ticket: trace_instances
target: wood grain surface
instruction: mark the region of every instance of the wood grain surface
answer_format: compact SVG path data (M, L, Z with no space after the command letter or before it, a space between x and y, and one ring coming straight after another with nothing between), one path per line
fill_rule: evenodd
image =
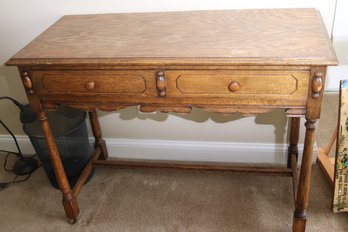
M313 148L315 141L315 129L320 115L327 65L337 65L337 60L318 11L311 9L265 9L263 10L240 10L118 14L65 16L29 44L12 58L6 65L18 65L20 73L31 107L39 116L48 145L53 165L63 197L63 205L70 222L75 224L79 211L76 197L93 165L101 165L108 164L106 147L95 110L117 110L130 106L139 106L141 112L161 111L166 112L189 113L194 106L212 112L227 114L238 113L248 116L267 112L280 108L285 109L288 116L297 117L292 121L290 137L289 161L287 169L269 171L278 173L285 172L293 176L295 204L293 232L305 232L310 183ZM57 109L60 104L66 104L72 107L89 111L90 118L97 151L94 160L90 161L79 181L76 189L71 190L44 111ZM296 170L299 117L306 116L306 131L300 172ZM149 167L192 168L192 166L134 163L127 162L120 165L145 166ZM257 172L262 170L242 167L232 170ZM197 165L193 169L225 169L217 166L206 167Z
M148 64L156 65L167 64L242 64L260 64L329 65L336 65L337 61L320 16L319 12L314 9L260 9L256 10L232 10L150 13L132 13L64 16L34 40L7 62L8 65L59 64Z

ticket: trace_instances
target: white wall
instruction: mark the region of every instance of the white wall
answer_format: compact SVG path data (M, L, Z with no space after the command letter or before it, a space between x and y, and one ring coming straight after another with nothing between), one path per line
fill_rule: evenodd
M116 0L112 1L104 0L63 0L57 1L29 0L25 1L15 0L10 1L0 0L0 65L10 58L16 52L63 15L68 14L123 12L171 11L186 10L221 9L260 8L311 7L320 10L327 29L330 35L333 25L335 6L335 1L331 0L246 0L242 1L220 0L189 0L185 1L163 0L132 0L126 1ZM114 114L101 113L101 122L105 137L112 138L125 138L135 140L140 139L171 140L206 141L227 142L260 143L274 144L286 142L286 135L287 121L282 110L256 117L241 118L237 115L226 117L195 110L192 114L184 116L172 114L142 115L138 114L135 108L129 108ZM2 67L0 69L0 95L9 95L23 102L27 101L15 67ZM16 134L23 134L17 117L18 113L17 109L7 102L0 102L0 118L7 123ZM0 128L0 135L6 133Z
M333 30L332 34L333 36L333 43L339 62L339 66L335 67L330 67L328 71L328 80L326 86L327 91L332 91L337 92L339 87L339 80L348 79L348 1L344 0L337 0L336 14L335 14Z
M0 65L8 59L16 52L63 15L68 14L110 13L113 12L137 12L160 11L200 10L209 9L230 9L253 8L275 8L298 7L313 7L318 9L321 13L328 31L331 33L334 13L335 0L245 0L241 1L221 0L188 0L184 1L166 0L130 0L126 1L120 0L64 0L56 1L34 0L14 0L8 1L4 0L0 0L0 26L1 30L0 43L0 52L1 50Z

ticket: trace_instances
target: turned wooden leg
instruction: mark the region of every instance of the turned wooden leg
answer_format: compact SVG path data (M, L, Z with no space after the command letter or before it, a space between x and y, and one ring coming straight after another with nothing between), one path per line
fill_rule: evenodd
M95 147L99 146L101 149L101 154L98 159L105 160L108 158L108 154L105 141L102 139L102 135L100 126L98 118L97 113L94 109L93 111L89 111L89 116L93 133L95 140Z
M75 223L77 219L79 212L78 204L77 203L76 198L72 192L65 172L52 134L47 118L46 113L42 111L38 113L39 120L40 120L44 135L46 139L51 160L57 181L61 192L62 192L63 198L62 203L64 207L66 215L69 219L70 223Z
M298 117L293 117L295 118L291 118L290 125L290 140L288 150L288 160L287 167L292 169L292 173L293 191L293 196L295 202L296 198L299 178L298 180L298 170L297 166L298 162L298 146L299 136L300 122L300 118Z
M306 130L304 146L303 155L301 166L299 181L297 195L295 205L294 217L293 222L293 232L304 232L306 224L306 211L308 204L310 184L312 161L313 148L315 140L315 132L316 124L317 120L311 120L307 119L305 124Z
M298 146L299 136L300 122L300 118L298 117L292 117L290 123L291 123L290 128L290 141L288 149L288 157L287 166L288 168L292 168L292 156L296 156L296 162L298 158Z

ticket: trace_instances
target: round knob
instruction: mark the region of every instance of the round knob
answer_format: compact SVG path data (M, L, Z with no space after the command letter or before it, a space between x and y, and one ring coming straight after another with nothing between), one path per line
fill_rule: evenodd
M235 92L239 90L240 89L240 85L238 81L232 81L232 83L228 86L230 87L228 87L231 92Z
M28 76L28 73L26 72L25 71L22 75L23 84L25 88L29 94L33 94L33 84L31 80Z
M312 81L312 87L311 85L312 91L312 97L314 98L318 98L320 97L320 93L323 88L324 83L323 82L323 73L321 72L315 72L314 75L314 77Z
M24 86L27 90L31 90L32 88L32 82L28 76L26 76L23 78L23 82Z
M90 81L85 84L85 88L88 90L92 90L95 89L95 82L94 81Z
M156 72L156 86L158 91L158 95L161 97L167 96L166 95L166 83L164 75L164 72L163 71L160 71Z

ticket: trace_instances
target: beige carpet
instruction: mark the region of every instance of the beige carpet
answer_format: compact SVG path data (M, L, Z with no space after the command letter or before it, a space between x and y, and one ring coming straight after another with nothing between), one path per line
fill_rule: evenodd
M139 231L150 232L199 232L212 231L216 232L233 231L243 232L258 231L291 231L293 208L291 177L266 176L259 176L248 174L238 174L215 172L194 172L170 171L147 169L131 169L97 168L92 181L85 186L78 199L81 211L78 222L74 225L68 224L61 205L61 193L51 187L42 168L26 182L12 186L0 192L0 231L23 231L27 232L60 231L101 231L106 232L110 231L131 232ZM326 180L316 165L313 168L312 186L308 212L309 216L307 231L339 232L348 231L348 214L334 214L330 212L331 196L331 189ZM319 135L324 142L326 134L320 127ZM10 178L0 171L0 179ZM0 155L0 162L2 166L3 155Z

